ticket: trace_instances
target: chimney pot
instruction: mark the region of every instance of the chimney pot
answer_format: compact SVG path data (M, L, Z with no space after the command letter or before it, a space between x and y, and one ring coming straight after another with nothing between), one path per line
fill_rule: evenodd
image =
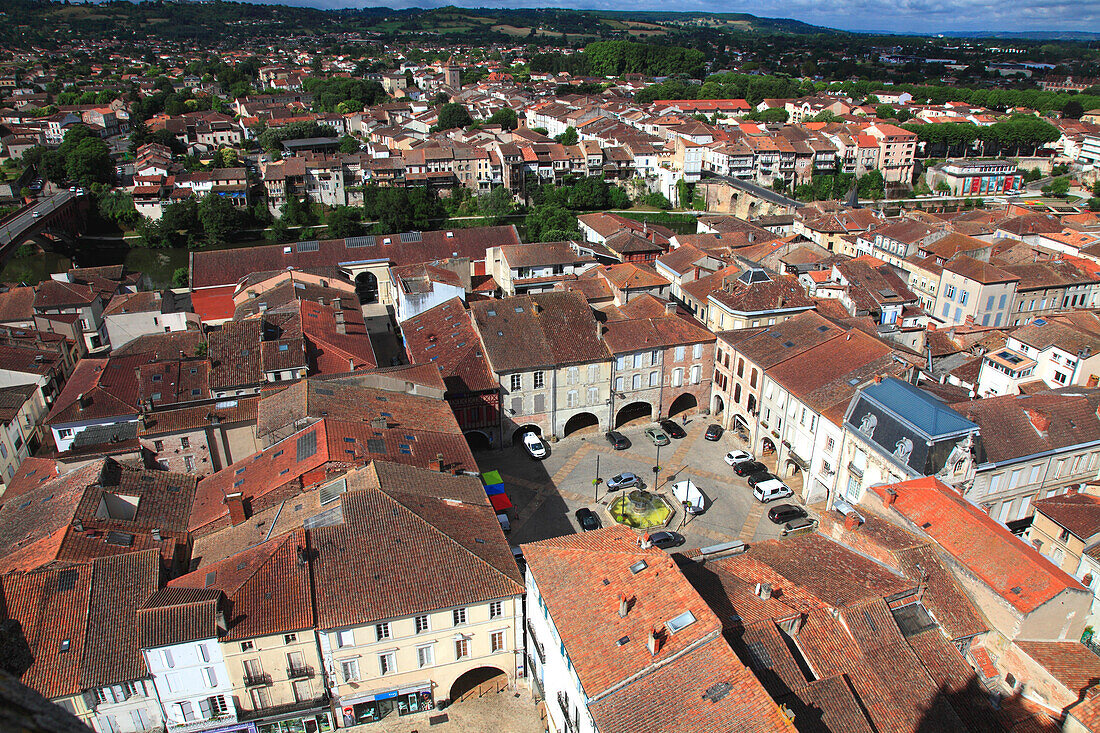
M436 457L429 462L428 466L429 470L437 472L443 472L443 456L440 452Z
M860 518L856 513L852 513L845 516L844 526L847 531L856 531L862 522Z
M652 656L655 656L660 650L661 646L657 628L653 628L648 636L647 645Z
M627 599L625 594L619 593L619 617L626 617L628 613L629 607Z
M897 491L892 488L888 488L885 492L885 497L884 502L887 507L893 506L896 501L897 497Z

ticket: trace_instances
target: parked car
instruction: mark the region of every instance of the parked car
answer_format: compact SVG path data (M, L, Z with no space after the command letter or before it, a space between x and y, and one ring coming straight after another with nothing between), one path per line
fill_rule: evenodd
M602 524L598 516L591 509L584 507L576 511L575 515L583 531L591 531L601 528Z
M669 437L659 428L647 428L644 433L648 439L649 438L655 446L664 446L670 443Z
M778 478L766 470L762 470L748 476L747 481L750 487L754 488L759 484L767 481L778 480Z
M705 513L707 506L706 498L697 486L690 480L684 480L673 485L673 495L681 504L687 513L693 515Z
M711 423L707 428L704 434L704 438L709 441L717 441L722 437L724 430L722 426L716 423Z
M511 549L514 559L522 574L525 572L526 564L522 549L520 547L512 546Z
M510 525L510 521L508 515L505 513L498 513L496 516L501 526L502 530L505 534L509 533L511 528Z
M614 476L607 480L606 485L607 489L611 491L615 491L633 487L641 484L641 480L634 474L630 472L624 472Z
M742 477L747 476L766 470L766 467L761 463L751 460L738 463L733 466L735 474Z
M793 491L779 480L773 479L761 482L756 485L753 490L753 496L759 501L764 503L793 496Z
M755 459L751 453L743 450L736 450L727 453L725 456L725 461L731 466L736 466L739 464L747 462L753 462Z
M685 430L678 424L674 421L668 418L659 421L659 425L669 437L679 440L684 438L687 434Z
M769 510L768 515L769 520L776 524L784 524L807 516L806 510L799 506L792 504L782 504L774 507Z
M611 431L606 434L606 438L609 444L616 450L623 450L628 449L631 445L630 441L618 431Z
M541 460L547 456L548 452L545 444L539 436L533 432L527 432L523 434L522 443L524 448L532 458Z
M780 533L784 537L796 533L805 533L813 530L817 524L817 520L808 517L805 517L786 523Z
M669 531L657 531L650 534L650 540L654 546L663 549L668 549L673 547L677 547L683 544L685 540L683 536L678 533Z

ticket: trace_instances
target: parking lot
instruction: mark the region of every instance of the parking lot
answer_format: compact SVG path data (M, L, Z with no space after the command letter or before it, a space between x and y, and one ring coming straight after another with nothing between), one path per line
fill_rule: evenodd
M515 507L509 541L514 545L581 531L574 511L587 506L597 513L605 526L612 521L605 507L618 493L609 494L604 486L592 486L598 472L603 481L625 470L640 476L649 491L655 488L653 466L658 465L657 449L643 433L648 424L620 429L632 443L628 450L614 451L601 432L569 437L549 445L550 455L542 461L531 459L521 446L475 454L482 470L500 471L508 494ZM749 542L779 537L780 527L767 520L767 508L782 503L797 503L797 499L788 499L765 505L755 501L747 484L723 461L726 452L744 447L732 432L726 432L718 442L706 441L703 436L708 423L704 417L695 417L685 427L687 437L660 448L660 471L655 489L676 506L676 513L667 528L681 533L686 541L681 549L692 549L734 540ZM686 517L671 495L672 484L689 478L704 492L708 507L704 514Z

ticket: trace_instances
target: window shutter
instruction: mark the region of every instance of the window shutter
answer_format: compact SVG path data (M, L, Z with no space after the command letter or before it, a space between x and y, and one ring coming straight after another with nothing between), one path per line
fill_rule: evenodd
M208 719L213 716L211 716L211 703L209 697L204 699L200 700L199 704L201 713L204 719Z

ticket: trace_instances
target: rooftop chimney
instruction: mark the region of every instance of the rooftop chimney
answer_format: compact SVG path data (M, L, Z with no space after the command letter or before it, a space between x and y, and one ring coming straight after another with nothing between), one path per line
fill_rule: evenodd
M382 430L388 427L388 423L385 417L381 416L378 416L371 419L370 424L372 429L377 430Z
M884 502L887 507L893 506L897 498L897 491L892 488L887 488L885 491L885 495Z
M777 308L782 308L785 304L785 300L783 296L779 295L777 298Z
M853 512L845 515L844 527L848 532L856 531L862 523L861 517Z
M226 495L225 502L229 511L231 526L238 526L247 520L247 516L244 505L243 492L234 492Z
M629 610L629 606L627 598L625 594L619 593L619 616L625 618L627 615Z
M439 472L443 471L443 453L437 453L436 457L428 462L428 469L432 471Z
M306 549L299 545L297 548L297 562L299 566L305 566L307 559Z
M646 532L639 540L639 547L642 549L648 549L652 547L652 541L650 535Z
M755 594L762 599L767 600L772 597L772 586L768 583L757 583L755 589Z
M90 403L90 399L86 397L84 392L79 393L77 398L78 406L79 410L83 410Z
M667 301L664 306L664 311L666 315L675 315L676 311L676 304L672 301Z
M81 519L74 519L72 523L73 529L77 532L83 532L83 525Z
M341 298L333 298L331 302L333 308L338 312L342 314L342 302Z
M648 637L647 646L652 656L655 656L660 651L661 643L659 636L659 629L653 627Z
M152 540L157 541L162 541L162 536L160 528L153 528L151 531Z

